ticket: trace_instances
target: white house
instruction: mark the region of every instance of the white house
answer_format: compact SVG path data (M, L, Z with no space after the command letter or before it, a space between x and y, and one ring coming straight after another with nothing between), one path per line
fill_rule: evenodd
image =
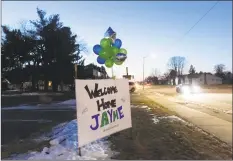
M204 73L202 74L192 74L184 75L179 77L181 84L194 84L205 85L203 84L209 85L213 85L222 84L222 78L216 76L211 74L212 73Z

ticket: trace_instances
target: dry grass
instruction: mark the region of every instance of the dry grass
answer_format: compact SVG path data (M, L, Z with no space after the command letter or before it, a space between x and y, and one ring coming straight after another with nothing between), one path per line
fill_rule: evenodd
M203 90L203 92L208 93L232 93L232 85L227 85L223 84L221 85L205 85L201 86Z
M153 110L148 113L145 109L139 108L132 108L132 134L130 129L122 131L111 137L110 140L113 143L111 148L119 153L111 159L120 159L124 160L137 159L153 160L166 159L232 159L232 154L231 147L211 136L207 134L201 132L192 126L188 126L182 122L170 122L168 119L162 120L157 124L153 123L151 114L155 114L157 116L165 116L173 114L166 109L160 107L151 100L141 95L132 95L131 100L132 104L147 105Z

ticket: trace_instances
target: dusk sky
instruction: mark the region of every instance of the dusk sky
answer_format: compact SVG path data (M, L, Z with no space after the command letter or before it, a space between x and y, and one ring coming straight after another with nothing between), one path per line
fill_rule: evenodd
M214 5L215 1L204 2L200 1L193 2L177 1L167 2L169 1L159 2L154 1L148 2L141 1L133 2L134 1L117 2L111 1L107 2L95 1L97 2L89 1L84 2L80 1L55 1L51 2L45 1L33 1L29 2L25 1L4 1L2 4L2 24L7 25L13 28L18 28L21 22L28 20L33 20L37 19L36 7L46 11L48 15L55 14L60 14L60 19L66 26L70 26L72 31L87 43L89 48L89 53L85 55L86 59L86 64L96 62L96 56L92 51L92 47L100 42L103 37L106 30L110 25L117 33L117 37L121 39L123 43L122 47L128 50L128 58L124 65L120 66L114 66L114 72L119 79L125 72L125 67L129 66L129 74L135 75L137 81L142 79L142 75L143 57L148 55L145 61L145 76L151 74L153 68L157 69L162 73L167 71L167 63L169 58L173 56L183 56L187 59L187 63L185 69L186 74L191 64L193 64L197 72L201 71L206 72L213 72L214 65L221 63L226 65L228 71L232 71L232 2L220 2L196 25L184 39L180 39L210 8ZM108 70L109 75L111 76L111 70Z

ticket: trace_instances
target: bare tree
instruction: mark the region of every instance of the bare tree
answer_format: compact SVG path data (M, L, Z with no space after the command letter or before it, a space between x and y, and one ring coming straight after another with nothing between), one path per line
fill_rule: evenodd
M158 77L160 75L160 71L158 69L154 68L153 70L152 68L151 76Z
M196 72L195 67L192 65L191 64L189 71L190 74L195 74Z
M225 68L225 65L223 64L218 64L214 66L214 70L216 74L219 73L219 74L224 72Z
M218 64L214 66L215 75L223 79L224 79L225 74L224 73L225 69L225 65L223 64Z
M168 80L170 76L170 72L168 71L164 73L163 76L166 80Z
M177 56L173 56L175 57L171 57L168 62L168 65L169 69L174 70L176 71L177 75L178 76L183 74L183 70L185 66L186 62L186 61L185 57Z

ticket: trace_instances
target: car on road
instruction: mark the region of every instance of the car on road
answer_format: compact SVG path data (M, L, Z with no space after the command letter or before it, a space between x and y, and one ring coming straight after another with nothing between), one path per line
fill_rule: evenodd
M136 88L136 85L134 81L129 81L129 89L131 93L135 92Z
M178 84L180 85L176 86L176 92L179 93L183 94L196 93L200 93L201 92L201 88L200 87L196 85L184 84Z

